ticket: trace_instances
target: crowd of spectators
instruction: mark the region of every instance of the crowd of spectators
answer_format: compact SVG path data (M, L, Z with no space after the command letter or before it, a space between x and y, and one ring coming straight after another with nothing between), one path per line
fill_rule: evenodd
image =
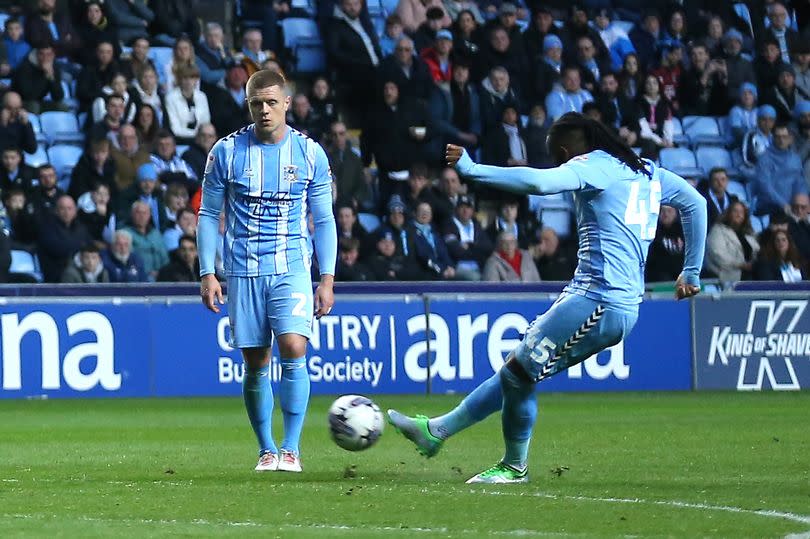
M30 275L9 272L12 251L36 254L45 282L197 281L196 216L206 155L217 139L249 123L244 87L248 77L260 68L285 72L293 90L287 123L321 143L330 159L339 242L337 280L450 280L529 281L570 279L576 265L576 230L570 197L516 197L470 185L442 163L446 143L462 144L481 162L502 166L552 167L545 143L550 123L568 111L582 112L608 125L641 155L657 161L673 148L718 145L735 157L733 166L697 168L686 175L706 198L711 221L704 275L728 282L746 279L797 281L810 276L810 5L805 1L779 2L584 0L580 3L489 0L405 0L377 3L372 12L364 0L321 0L307 9L287 1L234 0L234 29L200 19L193 0L37 0L29 11L7 5L0 49L0 194L0 281L33 279ZM647 266L647 281L674 281L683 263L684 239L676 209L663 206ZM286 49L278 20L306 16L316 21L327 62L324 73L296 73L294 52ZM680 136L686 120L698 116L716 118L724 128L722 140L694 141ZM74 137L44 133L39 119L52 112L70 112L81 123ZM32 159L47 147L50 158L64 144L81 146L82 156L68 167ZM165 58L153 53L156 47L172 49Z

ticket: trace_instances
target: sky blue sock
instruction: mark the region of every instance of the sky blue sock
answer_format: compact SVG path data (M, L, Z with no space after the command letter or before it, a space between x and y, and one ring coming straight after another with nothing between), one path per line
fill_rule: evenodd
M285 435L280 448L299 454L299 443L310 395L310 380L306 364L306 357L282 359L282 376L280 384L280 401L283 415Z
M484 419L502 408L502 393L499 372L494 375L481 384L466 397L462 401L458 406L446 414L430 419L428 426L432 434L442 439L446 439L466 428Z
M250 422L258 441L260 454L266 452L279 453L272 437L273 394L269 378L269 365L252 371L246 364L243 382L243 394L245 405Z
M503 462L513 467L521 469L526 466L528 455L529 444L537 414L537 405L535 389L535 384L521 380L508 369L501 369L500 374L503 394L502 427L505 444L505 454Z

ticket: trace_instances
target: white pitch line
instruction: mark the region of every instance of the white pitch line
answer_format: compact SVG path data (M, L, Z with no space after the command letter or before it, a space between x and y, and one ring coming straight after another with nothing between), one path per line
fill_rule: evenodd
M761 509L759 510L747 509L731 506L713 505L702 503L686 502L674 500L651 500L636 498L597 497L564 495L558 495L540 492L534 493L528 493L493 491L483 491L469 490L470 494L481 494L497 496L527 496L558 500L565 500L628 504L657 505L661 506L745 514L788 520L800 524L810 525L810 516L787 512ZM432 493L440 493L436 491Z

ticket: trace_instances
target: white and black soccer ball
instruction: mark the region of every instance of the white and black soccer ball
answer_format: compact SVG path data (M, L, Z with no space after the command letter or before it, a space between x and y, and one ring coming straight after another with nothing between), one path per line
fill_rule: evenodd
M338 446L349 451L358 451L366 449L374 445L383 432L384 422L382 413L379 407L367 397L359 395L344 395L336 399L329 409L328 418L331 437Z

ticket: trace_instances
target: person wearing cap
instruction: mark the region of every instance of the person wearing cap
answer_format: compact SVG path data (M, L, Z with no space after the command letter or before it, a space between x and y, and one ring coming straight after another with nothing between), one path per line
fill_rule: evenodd
M419 25L416 31L411 34L415 44L415 50L417 53L433 44L436 38L436 33L440 30L447 28L446 15L441 7L429 7L426 13L427 18L426 21Z
M448 251L455 265L457 279L468 281L480 281L484 264L492 252L493 248L492 242L478 221L474 218L475 206L473 199L467 195L458 196L453 218L444 226L443 235Z
M382 226L375 235L375 253L368 259L367 264L373 275L375 281L419 281L425 279L425 274L420 269L412 256L407 256L398 248L399 232L387 226Z
M534 65L533 88L535 100L544 100L554 87L560 81L562 68L563 46L562 40L556 34L549 34L544 37L542 46L543 50L542 57Z
M802 40L801 36L789 26L790 18L788 11L782 2L778 1L769 4L767 10L767 15L769 23L769 27L764 30L764 38L770 38L775 40L778 44L782 61L786 63L790 63L790 56Z
M732 28L725 33L722 40L722 48L723 52L722 56L726 65L728 95L731 102L738 98L741 86L745 83L756 83L756 77L753 66L750 60L742 56L743 40L742 34L737 30Z
M482 130L481 117L481 103L477 85L470 83L470 65L464 57L458 57L453 62L450 83L435 84L428 103L429 114L436 127L437 135L431 143L431 154L440 160L447 143L462 145L471 150L478 145Z
M729 114L729 123L733 137L735 147L741 146L744 137L747 132L756 128L757 118L757 106L758 91L755 85L749 82L745 82L740 86L739 93L739 102L731 110Z
M773 143L760 157L757 163L756 174L753 184L753 190L756 200L754 215L766 215L778 210L790 211L790 201L793 196L799 193L807 193L808 189L803 173L803 166L799 155L792 149L793 137L788 127L782 123L773 129Z
M405 29L409 33L416 32L428 19L427 11L432 8L437 8L441 10L441 15L438 19L442 29L450 26L452 21L445 11L444 7L441 0L400 0L397 5L395 13L399 16Z
M136 180L134 184L120 194L118 207L118 222L127 222L131 215L131 208L133 203L139 200L144 202L149 206L153 223L160 223L160 216L165 214L165 207L159 191L157 188L158 174L156 167L150 162L139 166L136 172Z
M396 252L407 257L412 257L415 263L414 255L413 234L411 230L408 226L408 216L407 208L400 195L395 194L390 199L386 207L386 211L384 217L385 225L394 235L394 240L396 244Z
M806 41L802 41L794 52L794 63L793 63L796 79L796 86L806 93L810 95L810 43Z
M452 64L450 56L453 48L453 35L449 30L443 29L437 32L434 45L423 50L420 55L428 67L431 75L435 83L445 83L450 81L452 76Z
M754 168L759 158L767 149L771 145L773 138L772 132L776 121L776 111L771 105L761 105L757 110L756 128L747 132L743 138L742 145L742 154L744 166L743 173L749 172L752 177L755 171Z
M792 65L788 64L783 64L779 69L777 81L776 85L764 91L763 102L773 106L777 114L777 121L788 123L793 120L793 115L796 105L802 101L806 100L810 100L810 95L805 92L796 85L795 75L795 71Z
M433 85L430 69L423 59L416 55L416 48L413 40L404 35L396 44L394 54L385 58L379 66L377 74L377 84L381 87L385 82L392 81L397 84L401 98L427 100Z
M567 64L576 64L578 59L578 42L581 37L589 37L595 49L595 57L601 64L608 64L610 60L609 52L596 29L590 26L588 19L588 15L583 6L578 4L573 4L569 9L569 16L560 32L560 36L564 45L563 49L565 54L564 61Z
M532 11L532 18L528 29L523 33L523 37L529 62L533 67L542 60L545 50L545 38L549 35L557 35L558 30L554 23L554 19L550 10L543 5L536 5ZM560 51L563 45L560 42Z

